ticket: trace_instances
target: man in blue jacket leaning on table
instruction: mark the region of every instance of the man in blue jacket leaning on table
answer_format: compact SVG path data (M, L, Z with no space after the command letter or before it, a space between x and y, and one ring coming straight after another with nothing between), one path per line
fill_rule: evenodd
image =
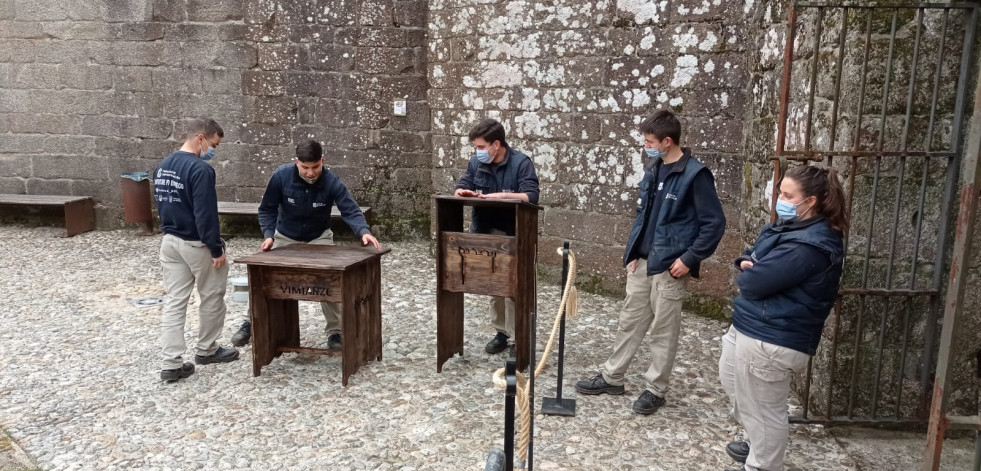
M382 248L378 241L371 233L362 211L338 176L324 167L322 146L317 141L307 140L297 144L294 162L281 165L271 176L258 210L259 223L265 238L260 247L262 251L297 243L333 245L333 233L329 227L333 205L337 206L345 222L364 245L372 244L379 252ZM321 306L327 324L325 330L328 336L328 348L337 350L342 347L341 330L341 309L338 303L322 302ZM251 338L251 322L246 319L232 338L233 345L240 346L247 344Z

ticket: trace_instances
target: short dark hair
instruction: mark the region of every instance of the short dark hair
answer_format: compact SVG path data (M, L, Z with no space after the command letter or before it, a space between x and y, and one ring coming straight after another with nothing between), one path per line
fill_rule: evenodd
M302 162L315 162L321 160L323 156L323 152L321 144L313 140L305 140L296 145L296 159Z
M653 134L658 140L662 140L666 137L671 138L674 144L680 144L681 125L676 116L668 110L663 109L655 112L649 117L642 121L639 127L639 131L643 134Z
M495 119L487 118L480 121L477 125L473 127L469 133L469 139L472 143L476 138L481 138L491 143L495 141L500 141L502 146L508 148L505 138L505 131L503 125Z
M206 137L217 136L223 139L224 135L223 128L213 119L204 118L202 119L194 119L189 122L186 127L186 139L191 139L199 134L203 134Z

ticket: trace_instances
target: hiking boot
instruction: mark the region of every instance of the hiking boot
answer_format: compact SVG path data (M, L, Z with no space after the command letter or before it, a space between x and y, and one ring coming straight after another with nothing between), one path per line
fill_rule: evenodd
M168 383L174 383L180 379L189 377L194 373L195 367L193 363L189 362L185 362L181 368L161 370L160 376L162 380Z
M239 351L233 348L229 349L222 347L218 347L214 354L207 356L195 355L195 363L199 364L222 363L234 361L239 358Z
M340 333L333 333L328 336L327 343L328 349L333 350L338 350L342 349L342 338Z
M750 444L745 441L734 441L727 444L726 449L727 454L735 461L742 463L745 463L748 457L750 450Z
M231 338L231 342L233 346L240 347L245 345L249 343L252 335L251 328L251 321L245 321Z
M601 373L594 377L586 380L577 381L575 388L578 393L588 395L597 395L602 394L621 395L626 391L623 385L616 386L608 384Z
M665 399L656 395L648 390L645 390L633 404L632 409L635 412L644 415L649 415L655 412L666 403Z
M485 347L485 351L490 354L495 354L499 353L503 351L507 348L508 344L509 337L505 334L499 331L491 341L487 343Z

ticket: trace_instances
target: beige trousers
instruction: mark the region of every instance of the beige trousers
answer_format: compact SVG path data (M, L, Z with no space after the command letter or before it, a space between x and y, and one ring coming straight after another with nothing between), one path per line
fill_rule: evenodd
M745 428L747 441L751 443L750 453L745 464L745 470L783 471L785 454L789 436L788 409L787 403L792 375L805 369L810 356L795 350L754 339L741 333L732 325L722 340L722 353L719 364L720 381L733 404L733 417Z
M341 333L342 322L341 321L341 303L321 302L321 307L326 323L325 331L328 335ZM306 243L318 245L334 245L333 236L333 232L329 228L317 238ZM291 239L276 231L274 238L274 243L273 248L275 248L303 242Z
M688 275L676 280L667 271L651 276L646 275L647 260L639 258L635 272L627 274L626 297L618 321L618 327L612 354L600 369L605 381L612 385L624 385L624 376L649 328L651 332L649 341L653 360L644 374L645 388L661 398L668 391L669 381L676 355L682 319L682 306L686 290Z
M160 339L162 346L163 369L181 368L186 349L185 328L187 305L196 283L200 299L198 342L195 350L198 355L207 356L214 354L218 347L217 340L222 330L226 313L225 297L228 267L214 268L209 248L200 241L185 241L173 235L165 234L161 242L160 257L164 288L168 296L162 313Z

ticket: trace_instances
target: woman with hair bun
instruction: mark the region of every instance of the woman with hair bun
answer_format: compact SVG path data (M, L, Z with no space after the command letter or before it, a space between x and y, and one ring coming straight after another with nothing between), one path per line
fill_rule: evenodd
M733 304L733 324L723 338L719 370L722 386L732 401L734 418L745 428L747 441L730 442L725 449L731 458L744 464L743 470L783 471L789 432L787 399L792 375L805 369L811 356L816 353L825 322L836 300L839 290L845 252L843 239L848 230L848 217L843 188L834 169L815 166L799 166L789 169L781 181L777 207L778 220L765 226L753 246L734 262L738 270L737 283L740 291Z

